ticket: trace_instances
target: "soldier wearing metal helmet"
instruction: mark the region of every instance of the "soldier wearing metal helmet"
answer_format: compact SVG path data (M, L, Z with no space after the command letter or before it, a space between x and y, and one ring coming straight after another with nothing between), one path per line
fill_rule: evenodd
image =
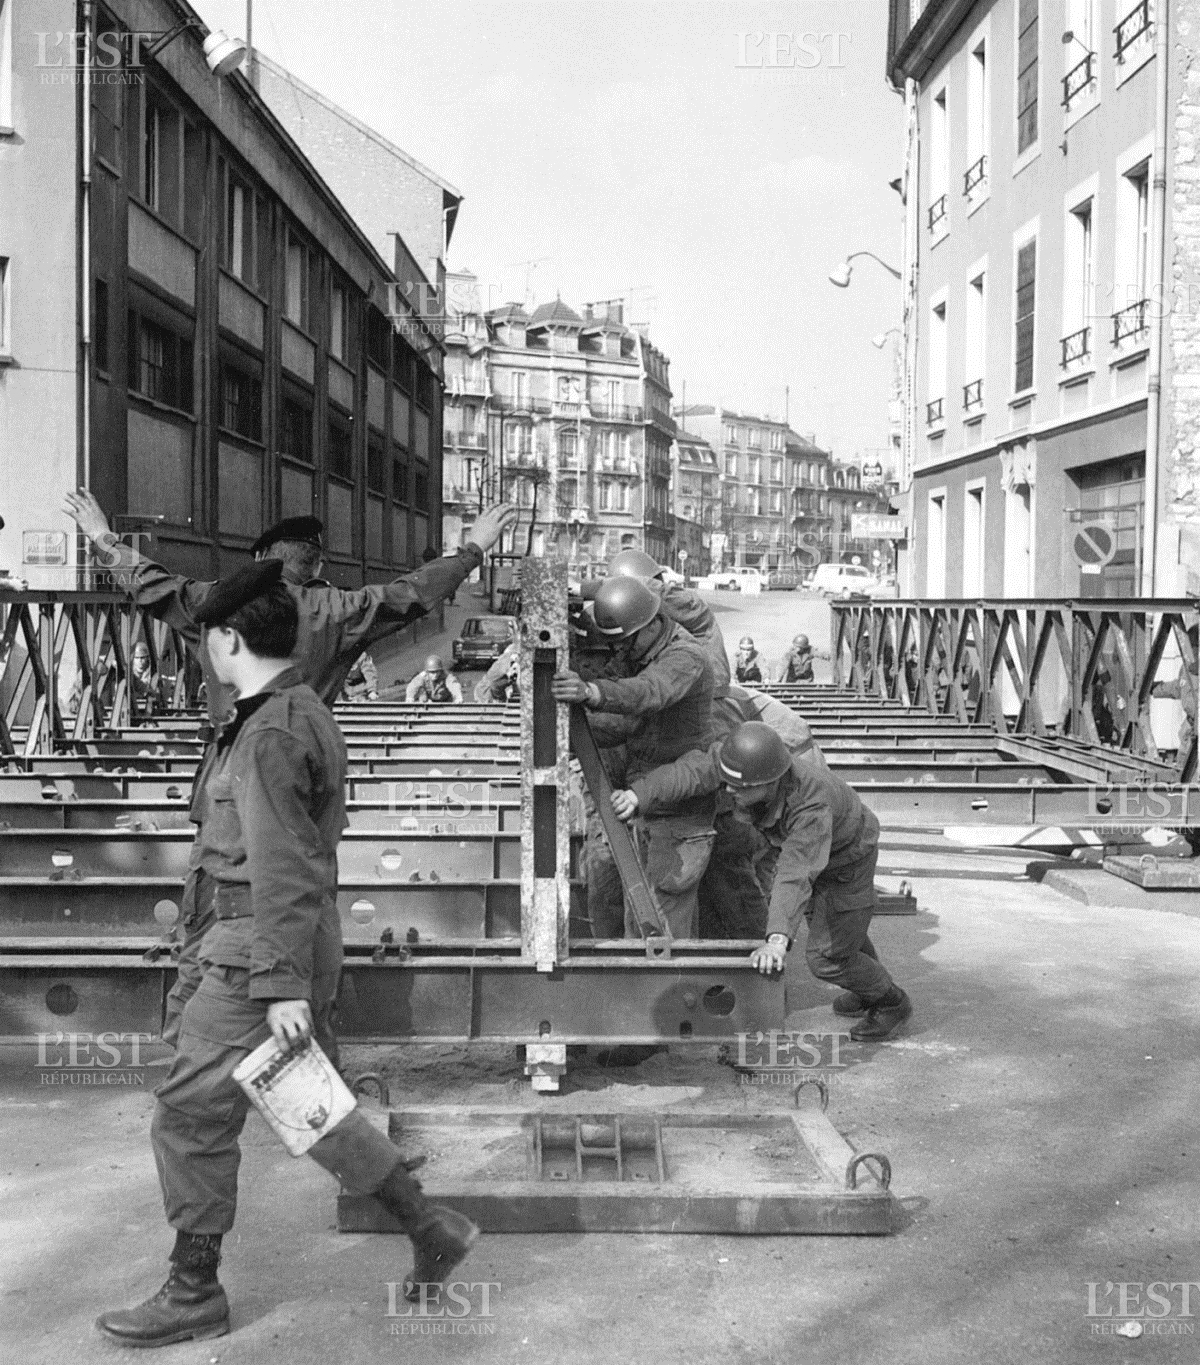
M878 960L868 932L876 901L874 879L879 837L879 822L849 785L828 770L790 752L774 728L759 722L746 722L704 752L695 752L630 783L630 791L613 793L613 806L620 818L652 817L655 811L724 787L731 793L737 815L754 826L768 846L758 864L770 895L765 943L751 954L751 963L764 975L780 970L804 919L808 925L806 961L813 976L844 988L832 1005L837 1014L865 1016L850 1030L855 1041L876 1041L890 1036L911 1015L911 1003Z
M764 681L762 674L760 657L751 637L747 636L740 639L735 664L735 675L737 683L760 683Z
M405 702L428 702L438 704L462 703L463 697L461 686L453 675L447 673L440 656L431 654L425 661L423 670L414 676L406 686Z
M607 579L587 580L581 584L581 594L585 600L594 599L602 584L614 578L631 577L640 580L657 597L664 614L679 624L707 649L713 669L714 684L718 689L730 682L730 671L725 642L713 612L698 593L677 583L670 584L663 581L663 568L645 551L629 547L615 555L609 565Z
M551 687L556 700L584 704L592 714L592 726L601 749L623 747L627 781L647 776L657 768L711 742L711 714L714 684L709 655L697 641L666 615L656 594L637 577L618 576L603 581L594 600L595 629L614 643L630 676L586 681L569 668L556 674ZM714 790L660 803L652 817L638 822L638 838L644 850L646 870L673 938L696 938L698 929L697 886L709 859L713 836ZM594 937L612 937L617 926L592 921ZM627 908L625 915L625 936L634 938L641 931ZM589 842L588 861L603 855L595 837Z
M794 639L791 647L785 654L781 662L778 681L783 683L810 682L814 680L813 659L813 649L806 635L798 634Z

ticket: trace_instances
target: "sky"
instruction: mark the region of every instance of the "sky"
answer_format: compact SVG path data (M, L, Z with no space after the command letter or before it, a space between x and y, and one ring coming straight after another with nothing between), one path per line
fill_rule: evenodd
M827 275L849 252L868 249L899 268L903 206L889 184L903 169L903 101L884 80L887 0L739 0L254 0L254 45L446 179L464 195L447 264L473 270L497 301L562 297L579 311L587 301L623 296L633 300L626 320L649 323L651 340L668 356L674 398L782 418L786 399L790 425L843 458L886 443L892 344L876 350L871 338L900 323L901 286L868 258L857 261L847 290L830 285ZM245 0L192 0L207 25L245 36Z

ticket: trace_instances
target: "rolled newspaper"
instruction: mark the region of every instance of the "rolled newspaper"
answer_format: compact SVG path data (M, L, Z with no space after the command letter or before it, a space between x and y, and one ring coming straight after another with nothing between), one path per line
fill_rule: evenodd
M233 1077L281 1140L291 1155L302 1156L356 1107L356 1100L318 1044L311 1037L298 1047L285 1052L272 1036L247 1056L233 1071Z

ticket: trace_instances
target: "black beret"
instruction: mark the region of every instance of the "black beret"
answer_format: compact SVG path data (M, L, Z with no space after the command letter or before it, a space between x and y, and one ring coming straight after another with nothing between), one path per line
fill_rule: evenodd
M215 583L202 603L193 614L198 625L207 626L224 624L237 610L259 597L280 581L283 569L282 561L271 559L249 564Z
M310 515L296 517L286 518L264 532L252 546L252 553L256 554L262 553L278 542L286 541L309 544L322 549L323 522L318 518Z

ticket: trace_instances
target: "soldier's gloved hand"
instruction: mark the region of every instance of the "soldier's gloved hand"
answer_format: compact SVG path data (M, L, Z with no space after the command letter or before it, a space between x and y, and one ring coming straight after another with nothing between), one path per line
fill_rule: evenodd
M314 1026L310 1004L306 999L273 1001L267 1008L267 1023L274 1038L281 1048L288 1050L302 1043L313 1034Z
M590 702L594 705L599 699L599 690L594 684L586 682L570 669L556 672L552 680L552 694L556 701L572 703L586 703Z
M632 790L615 790L611 795L611 803L615 813L620 820L627 823L633 820L639 808L638 798Z
M485 552L491 549L494 544L499 541L504 531L515 524L518 515L517 510L512 504L506 502L494 505L486 509L467 530L466 537L467 541L476 545Z
M773 975L783 971L788 947L787 939L780 935L772 935L761 947L753 950L750 956L750 964L763 975Z

